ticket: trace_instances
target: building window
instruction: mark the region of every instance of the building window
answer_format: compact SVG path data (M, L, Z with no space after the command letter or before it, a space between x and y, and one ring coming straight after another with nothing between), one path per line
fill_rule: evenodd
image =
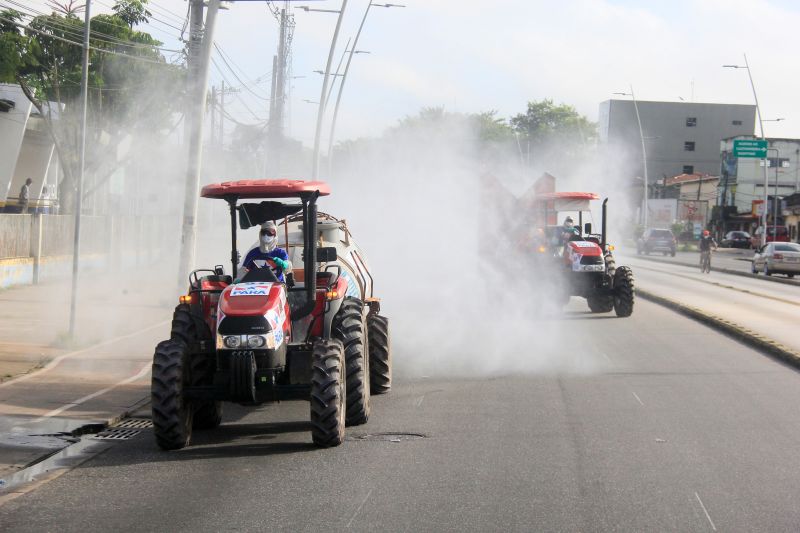
M695 142L693 141L686 141L684 144L684 150L687 151L695 151Z
M694 167L691 165L684 165L683 168L683 173L686 174L693 174L694 172Z
M695 127L697 123L697 118L695 117L687 117L686 120L686 126L689 127Z
M742 121L740 120L733 120L732 123L732 125L736 126L740 126L742 125Z
M768 168L774 168L778 167L781 168L790 168L790 162L789 158L769 158L768 161L769 161ZM763 166L763 162L762 164L759 166Z

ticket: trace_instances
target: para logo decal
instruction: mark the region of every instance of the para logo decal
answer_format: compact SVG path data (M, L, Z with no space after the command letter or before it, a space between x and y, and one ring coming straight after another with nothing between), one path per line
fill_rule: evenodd
M234 286L231 292L230 296L264 296L268 295L273 284L269 283L252 282L250 283L241 283Z

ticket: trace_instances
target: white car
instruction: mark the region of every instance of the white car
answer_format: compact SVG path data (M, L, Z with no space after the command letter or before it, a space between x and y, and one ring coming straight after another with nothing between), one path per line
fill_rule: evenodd
M762 272L768 276L775 274L785 274L791 278L796 274L800 274L800 244L783 242L771 242L756 250L753 260L752 267L752 273L756 274Z

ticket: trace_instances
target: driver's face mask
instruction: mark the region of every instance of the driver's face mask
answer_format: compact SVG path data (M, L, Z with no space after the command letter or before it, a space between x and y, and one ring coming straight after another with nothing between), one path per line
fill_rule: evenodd
M260 240L262 247L262 251L271 251L276 247L277 241L276 230L273 228L269 228L267 229L262 229L260 232Z

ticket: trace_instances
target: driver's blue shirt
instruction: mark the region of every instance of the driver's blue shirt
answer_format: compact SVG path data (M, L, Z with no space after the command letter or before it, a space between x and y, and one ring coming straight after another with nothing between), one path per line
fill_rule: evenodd
M262 252L257 246L247 254L243 263L243 267L249 270L253 270L255 268L263 268L267 265L266 260L271 259L278 258L288 262L288 254L284 249L277 247L271 251L266 253ZM284 274L282 270L277 268L273 269L279 281L285 282Z

